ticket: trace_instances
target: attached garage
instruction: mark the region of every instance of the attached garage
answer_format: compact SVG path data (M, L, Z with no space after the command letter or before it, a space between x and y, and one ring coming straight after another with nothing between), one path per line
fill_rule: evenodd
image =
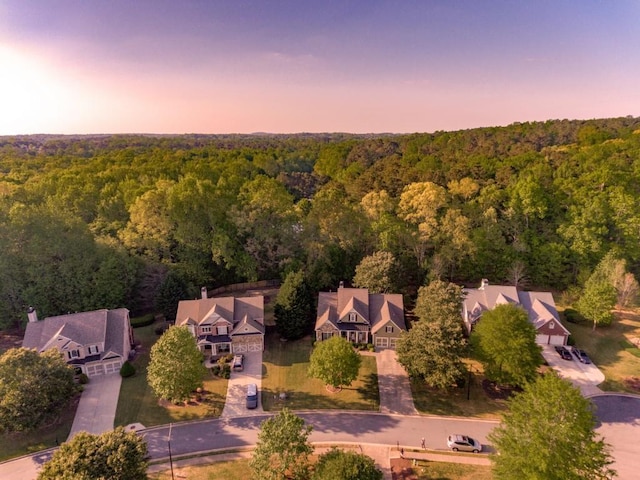
M556 335L538 334L536 337L536 343L540 345L565 345L566 343L564 335Z
M90 377L102 375L104 374L104 368L102 364L94 364L92 365L88 365L85 367L87 376Z
M387 337L376 337L375 342L375 347L386 348L389 346L389 338Z
M261 351L263 350L263 334L241 334L239 335L234 335L232 340L233 350L234 353L241 353Z
M104 366L105 374L119 373L122 365L121 359L117 361L114 361L106 363L104 363Z

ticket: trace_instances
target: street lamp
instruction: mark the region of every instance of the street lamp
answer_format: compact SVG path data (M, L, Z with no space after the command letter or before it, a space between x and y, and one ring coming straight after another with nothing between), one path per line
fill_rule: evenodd
M169 433L168 438L168 450L170 463L171 475L172 480L176 480L174 478L174 474L172 461L171 444L171 439L172 423L170 423Z
M471 365L467 365L468 369L467 388L467 400L470 400L470 388L472 371L472 367Z

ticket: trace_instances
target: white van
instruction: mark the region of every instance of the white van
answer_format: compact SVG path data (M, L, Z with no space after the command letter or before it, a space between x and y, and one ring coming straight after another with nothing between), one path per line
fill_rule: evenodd
M257 408L258 404L258 395L257 388L256 384L252 383L247 385L246 409L253 409Z

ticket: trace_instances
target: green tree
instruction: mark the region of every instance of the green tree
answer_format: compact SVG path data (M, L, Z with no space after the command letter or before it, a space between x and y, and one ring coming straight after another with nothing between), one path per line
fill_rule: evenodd
M35 349L19 348L14 348L6 351L0 358L0 431L7 432L15 432L32 430L44 424L59 414L76 392L72 368L67 365L58 351L54 349L48 350L39 355Z
M353 283L356 287L367 288L372 293L386 293L393 289L394 279L397 268L397 263L395 257L390 252L380 251L364 258L356 268Z
M334 336L329 339L316 343L314 348L310 357L310 365L308 371L309 376L319 379L335 389L337 389L344 385L348 386L357 378L361 362L361 357L353 348L352 344L342 337Z
M608 282L590 278L586 283L583 291L575 307L584 317L593 321L593 329L595 330L596 326L606 326L610 325L613 319L613 315L612 310L615 305L616 299L616 292L615 287Z
M314 451L308 439L313 427L306 424L303 419L290 412L286 407L276 415L262 422L255 449L249 464L256 478L263 480L302 479L308 478L309 466L308 456Z
M521 386L535 379L538 367L542 364L542 358L539 347L536 343L536 331L528 318L527 314L522 308L509 304L497 305L494 309L484 313L475 327L471 335L471 342L474 349L483 364L487 378L502 384Z
M147 371L147 379L149 384L158 397L175 402L187 401L194 390L202 385L205 369L202 363L202 354L198 349L194 338L186 326L170 327L151 348L149 365Z
M178 303L188 297L188 286L181 276L172 270L169 270L164 280L158 289L155 301L156 308L163 314L168 321L174 321L176 318Z
M491 457L494 463L493 474L498 480L603 480L613 478L616 473L611 469L612 461L608 447L594 432L595 420L589 400L583 397L580 392L567 381L559 378L554 372L539 377L536 381L525 386L523 392L510 399L508 412L503 415L502 423L488 437L499 453Z
M62 444L49 461L44 464L38 475L38 480L143 480L148 478L146 473L147 465L145 458L147 454L147 445L143 438L134 432L126 432L122 426L97 436L83 431L74 436L72 440Z
M310 289L302 271L290 272L281 286L277 296L274 311L276 327L282 337L291 340L300 338L306 333L310 325L310 320L313 309L313 302Z
M422 379L429 386L442 389L450 388L462 377L465 369L462 359L466 350L466 344L463 334L460 307L463 296L461 287L452 283L435 280L426 286L420 287L414 312L421 320L414 323L409 331L402 334L397 346L398 359L411 376Z
M376 467L373 459L363 454L332 448L331 450L321 455L316 463L313 478L315 480L383 480L383 473Z

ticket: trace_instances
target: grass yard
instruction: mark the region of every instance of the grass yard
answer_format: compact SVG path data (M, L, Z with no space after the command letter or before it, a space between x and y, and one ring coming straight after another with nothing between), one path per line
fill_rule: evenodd
M493 480L492 468L488 466L473 465L450 463L423 461L418 461L415 467L409 459L392 459L392 470L394 474L394 479L399 480Z
M245 480L252 477L252 473L248 465L248 459L240 459L240 460L216 462L206 465L199 465L186 467L174 468L174 474L175 478L184 478L204 480L215 480L224 478L226 480ZM162 472L149 474L148 476L150 480L172 480L171 471L167 470Z
M636 311L615 311L615 319L610 327L599 327L594 331L590 323L579 324L562 322L569 329L577 347L585 350L593 361L605 375L605 382L599 386L606 391L615 391L639 393L625 386L624 380L633 377L640 377L640 350L632 345L629 340L640 337L640 314Z
M71 400L70 406L65 409L57 420L52 425L39 428L35 431L26 433L0 434L0 460L1 461L39 451L56 446L65 441L66 441L72 426L79 398L79 396Z
M489 398L481 385L484 378L482 371L482 366L477 361L472 361L473 369L471 377L471 385L469 390L465 387L453 389L446 391L441 391L427 387L423 382L412 380L411 385L415 407L421 413L435 415L474 417L492 419L499 418L506 408L505 400Z
M142 343L142 348L133 363L136 369L136 374L130 378L123 378L115 420L115 425L127 425L133 423L141 423L147 427L181 421L215 416L219 416L224 406L228 380L215 377L205 377L204 386L205 394L200 402L193 402L187 406L161 405L158 398L147 384L146 377L146 368L149 362L149 353L151 347L159 337L154 330L157 325L153 324L148 326L134 329L134 338Z
M307 375L312 347L310 336L297 341L281 342L277 335L266 335L265 340L265 350L263 354L262 400L264 410L279 410L285 406L293 410L318 409L377 410L379 406L379 398L376 362L374 356L362 356L362 364L358 378L351 386L345 387L338 393L329 393L326 389L324 383ZM279 394L285 392L288 398L283 401L279 399Z

